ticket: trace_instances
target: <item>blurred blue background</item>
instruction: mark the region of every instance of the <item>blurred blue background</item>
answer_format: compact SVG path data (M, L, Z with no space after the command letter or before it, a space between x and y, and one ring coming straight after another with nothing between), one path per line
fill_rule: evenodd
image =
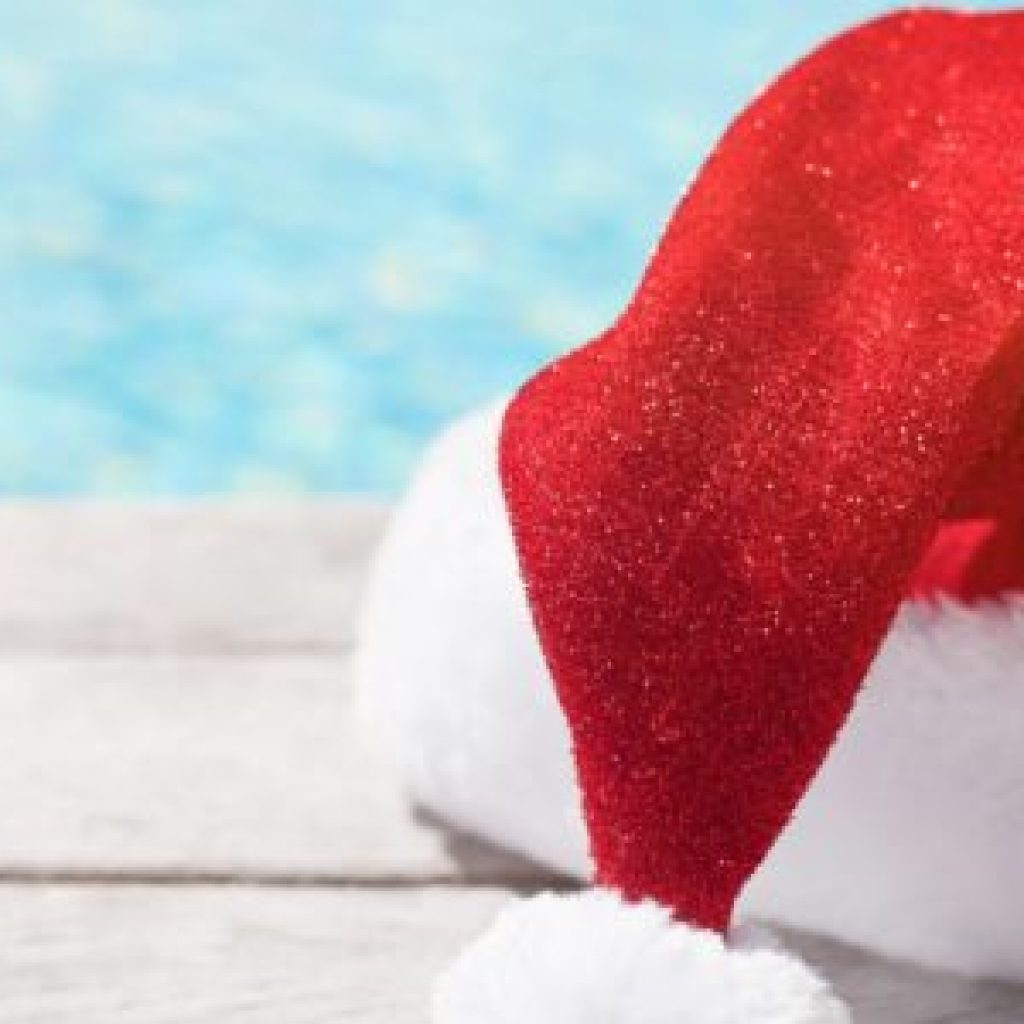
M857 0L718 3L412 0L1 0L0 10L0 489L4 493L188 494L233 491L396 491L431 432L450 417L512 387L547 358L602 328L624 302L677 195L730 116L773 74L827 33L886 6Z

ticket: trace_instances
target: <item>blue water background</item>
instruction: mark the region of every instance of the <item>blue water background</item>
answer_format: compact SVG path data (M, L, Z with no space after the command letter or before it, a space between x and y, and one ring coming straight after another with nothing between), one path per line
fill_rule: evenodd
M545 360L603 327L624 302L678 193L725 124L756 88L825 34L885 7L857 0L718 3L408 0L1 0L0 5L0 492L7 494L195 494L237 491L396 491L431 433L454 415L512 387Z

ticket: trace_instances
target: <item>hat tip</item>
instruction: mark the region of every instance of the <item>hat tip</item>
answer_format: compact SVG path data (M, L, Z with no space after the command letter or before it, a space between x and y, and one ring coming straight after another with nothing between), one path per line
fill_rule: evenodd
M565 895L546 893L510 904L500 914L490 929L463 952L439 979L434 993L432 1024L589 1024L597 1019L612 1024L674 1024L679 1021L708 1024L742 1020L746 1024L850 1024L850 1013L820 976L773 941L729 941L714 933L677 922L668 910L651 901L630 904L608 890L596 889Z

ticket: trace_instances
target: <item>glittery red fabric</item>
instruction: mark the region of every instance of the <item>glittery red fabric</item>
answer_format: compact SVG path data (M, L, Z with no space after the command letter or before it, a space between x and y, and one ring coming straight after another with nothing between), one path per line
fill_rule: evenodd
M541 372L525 385L506 413L500 452L502 478L536 626L569 721L599 880L632 898L653 897L693 923L723 929L739 890L781 831L833 741L904 593L952 589L965 594L997 590L1020 569L1024 445L1024 14L967 15L918 11L893 15L838 37L783 76L732 125L678 208L627 311L607 333Z

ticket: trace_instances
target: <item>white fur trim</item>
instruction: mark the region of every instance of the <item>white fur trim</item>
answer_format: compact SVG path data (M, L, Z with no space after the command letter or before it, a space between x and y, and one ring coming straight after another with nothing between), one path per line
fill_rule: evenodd
M744 893L743 913L829 934L888 954L970 974L1024 981L1024 886L1019 884L1024 855L1024 603L1002 607L904 606L869 676L855 711L793 821ZM415 798L459 825L565 872L588 876L585 835L574 784L567 733L529 621L497 479L495 451L501 408L463 421L437 441L396 514L373 577L360 645L362 696L391 737Z
M427 453L391 523L376 560L359 627L356 668L362 714L392 750L413 797L457 824L569 874L588 873L587 840L581 818L565 726L533 629L522 589L496 472L498 431L503 405L455 424Z
M433 1004L433 1024L782 1024L848 1024L850 1018L843 1004L829 992L827 984L803 963L776 948L729 946L720 936L673 922L668 912L654 903L626 904L610 892L595 890L567 896L543 895L515 902L502 912L489 931L468 948L438 981Z

